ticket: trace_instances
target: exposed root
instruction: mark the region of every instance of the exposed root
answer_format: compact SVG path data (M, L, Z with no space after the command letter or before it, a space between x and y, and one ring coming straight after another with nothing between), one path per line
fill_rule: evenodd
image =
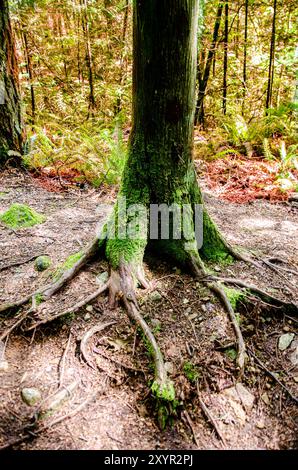
M239 367L241 372L245 371L244 370L246 355L246 349L244 340L233 308L224 290L219 283L211 283L213 284L207 283L208 287L218 295L222 301L228 313L233 327L235 332L237 343L237 364Z
M214 291L223 303L228 313L233 327L235 332L237 343L237 364L240 368L240 372L243 373L245 364L246 354L245 342L244 341L241 330L237 321L235 313L233 308L225 292L222 287L219 283L210 283L210 278L205 270L201 265L197 266L197 259L191 256L191 267L194 274L196 278L202 282L207 283L207 286L213 291Z
M148 343L148 349L154 361L155 367L155 379L151 388L155 396L160 399L167 401L173 401L175 397L175 390L172 382L168 377L164 362L163 356L158 346L155 338L151 330L141 314L136 299L134 287L135 281L133 273L137 273L141 271L135 270L131 271L131 266L121 263L118 271L113 271L110 280L111 301L114 301L115 297L122 298L124 305L131 320L133 320L141 329Z
M31 298L41 295L44 301L48 299L59 290L78 273L81 268L85 265L93 258L94 258L100 247L100 243L104 243L104 239L100 237L95 237L88 245L82 253L81 257L74 263L72 267L65 271L57 280L52 283L42 287L34 292L23 298L17 301L7 304L0 306L0 313L23 306L29 302Z
M266 302L273 306L279 307L283 307L288 313L298 314L298 305L292 302L287 302L280 299L272 295L267 292L260 289L254 285L248 283L240 279L235 278L231 278L215 277L213 276L208 279L217 280L229 284L233 284L246 289L254 293Z
M91 337L95 334L112 325L116 323L115 321L111 321L113 322L109 322L101 324L102 325L97 325L88 330L83 337L80 343L80 351L82 355L82 356L86 362L91 368L95 370L96 369L90 361L88 357L87 348L87 343Z
M29 331L34 329L39 326L53 321L66 315L70 314L75 313L81 308L95 299L105 291L107 290L109 286L109 282L104 285L82 300L76 303L76 304L61 312L48 318L41 320L35 323L26 329L25 331ZM27 314L29 313L28 311Z

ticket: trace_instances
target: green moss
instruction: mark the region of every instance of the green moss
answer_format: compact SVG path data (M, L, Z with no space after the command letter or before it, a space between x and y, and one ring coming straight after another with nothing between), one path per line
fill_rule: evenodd
M43 301L43 295L41 294L36 294L35 297L36 304L37 306L40 305Z
M62 265L55 270L52 276L55 279L59 279L62 274L66 271L72 268L80 259L83 255L83 253L84 252L80 251L69 256Z
M237 351L233 348L228 348L225 352L225 353L231 360L235 361L237 357Z
M11 228L16 229L24 228L34 226L34 225L43 223L47 218L43 215L38 213L30 207L22 204L15 203L10 206L10 208L0 216L0 220L6 225Z
M43 271L49 268L51 264L51 261L49 256L39 256L35 261L35 269L38 271Z
M115 269L119 266L121 259L128 263L141 264L143 259L145 248L148 240L142 239L121 239L115 238L107 241L106 250L106 256L111 266Z
M242 291L236 289L230 288L224 286L223 288L227 296L229 301L230 301L231 305L234 310L238 308L239 302L240 302L244 300L246 296L246 293Z
M173 382L169 380L168 379L166 383L162 385L156 381L154 381L151 387L151 389L153 393L156 397L157 398L161 399L167 402L170 401L174 401L175 399L175 390Z
M195 365L190 362L185 362L183 368L184 375L185 375L187 379L191 382L196 382L199 377L199 373Z

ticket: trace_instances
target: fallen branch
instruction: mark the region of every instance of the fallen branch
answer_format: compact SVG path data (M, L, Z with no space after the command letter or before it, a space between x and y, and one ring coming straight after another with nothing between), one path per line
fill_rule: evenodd
M298 398L294 396L290 390L276 377L276 374L275 374L269 370L261 360L254 354L252 350L248 348L248 352L256 361L263 370L281 386L287 393L291 398L291 399L297 403L298 403Z

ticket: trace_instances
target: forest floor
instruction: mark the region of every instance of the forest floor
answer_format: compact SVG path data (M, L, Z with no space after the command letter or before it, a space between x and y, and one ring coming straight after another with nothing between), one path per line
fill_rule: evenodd
M235 363L234 334L226 313L214 295L176 267L156 259L146 258L146 273L151 282L150 291L140 290L139 296L142 312L153 329L164 354L168 371L175 384L180 405L172 425L161 431L157 425L153 401L147 384L152 377L152 364L141 338L122 308L109 310L107 298L103 296L77 313L27 332L26 328L32 319L10 334L5 343L0 344L3 354L0 370L0 447L24 437L24 441L14 445L13 449L223 449L288 449L297 447L298 406L285 390L263 370L250 355L244 376L239 377ZM48 191L45 184L27 174L21 175L10 171L0 176L0 214L15 202L27 204L48 217L45 223L27 229L11 230L0 223L0 304L19 298L47 281L48 271L41 273L34 270L34 260L2 270L7 264L41 254L48 254L52 261L51 269L55 269L71 254L78 251L93 237L96 226L103 223L117 195L114 190L71 189L67 192ZM274 204L261 199L245 204L232 203L211 195L206 184L202 182L208 209L231 244L248 249L261 258L276 258L284 260L283 266L292 271L258 270L242 262L227 266L209 266L218 274L228 277L236 276L262 287L278 292L280 296L298 296L297 276L294 272L298 265L298 207L286 202ZM298 395L298 343L297 318L288 316L252 297L251 302L240 305L238 309L241 327L247 346L293 395ZM107 270L107 264L99 260L88 265L60 292L44 304L41 313L45 317L71 306L97 288L96 275ZM43 419L45 428L39 432L34 423L41 403L31 407L22 402L21 391L27 387L34 387L41 392L43 403L59 389L69 391L64 402L54 414ZM88 345L89 366L81 356L79 345L81 338L91 327L112 320L117 323L92 337ZM221 441L203 413L198 398L197 383L202 399L212 414L222 435ZM14 321L12 316L1 316L1 333ZM292 334L285 350L280 349L280 337ZM77 409L77 413L58 423L53 422Z

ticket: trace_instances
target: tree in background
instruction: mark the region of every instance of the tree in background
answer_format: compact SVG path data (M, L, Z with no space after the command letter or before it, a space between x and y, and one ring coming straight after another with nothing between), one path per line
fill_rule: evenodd
M8 0L0 0L0 86L1 84L0 98L0 165L4 163L9 159L19 159L23 150L24 135L21 116L21 108L17 61L14 40L9 15Z

